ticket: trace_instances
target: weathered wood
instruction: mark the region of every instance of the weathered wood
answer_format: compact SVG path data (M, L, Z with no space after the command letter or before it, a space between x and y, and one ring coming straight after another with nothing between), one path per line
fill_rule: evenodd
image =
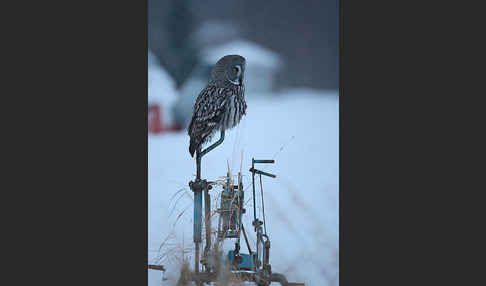
M163 265L155 265L149 264L148 267L150 269L156 270L165 271L165 269Z

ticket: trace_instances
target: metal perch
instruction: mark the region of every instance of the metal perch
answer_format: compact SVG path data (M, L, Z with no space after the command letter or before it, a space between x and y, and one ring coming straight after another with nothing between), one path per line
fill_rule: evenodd
M233 185L228 171L226 182L221 193L220 205L216 212L219 218L217 234L217 242L211 249L211 207L209 191L212 187L212 183L201 179L201 161L202 157L212 151L224 141L225 132L221 131L221 138L204 150L196 149L196 158L197 172L195 180L188 183L194 194L194 229L193 238L195 245L195 271L181 275L178 285L183 285L189 281L193 281L199 286L208 283L218 281L222 283L228 280L250 281L260 286L269 286L273 281L287 286L305 285L301 283L289 283L283 274L272 271L269 261L270 251L270 240L266 228L262 182L261 175L276 179L276 175L255 169L255 164L274 164L275 160L258 160L252 159L252 165L249 171L252 173L253 205L254 219L252 223L256 234L257 241L253 252L250 246L245 229L242 223L242 215L247 212L244 208L244 190L241 178L241 171L238 175L238 185ZM263 222L258 218L256 212L255 175L259 175L260 183L263 217ZM205 246L203 255L200 260L200 249L202 226L202 195L204 191L205 225ZM234 250L230 250L227 255L223 255L218 246L222 243L224 239L236 239ZM240 253L240 240L242 232L249 254ZM204 266L204 272L200 272L200 261ZM219 264L224 260L227 264Z
M196 163L197 167L196 180L189 183L190 188L194 193L194 229L193 240L195 244L195 269L196 273L199 273L199 262L201 237L202 202L202 193L204 190L205 198L205 213L206 235L206 239L205 258L209 248L211 239L210 234L211 227L210 224L210 197L208 191L211 187L206 180L201 180L201 161L202 157L221 144L224 140L225 131L222 129L220 139L201 152L200 148L196 152ZM205 270L209 270L207 266Z

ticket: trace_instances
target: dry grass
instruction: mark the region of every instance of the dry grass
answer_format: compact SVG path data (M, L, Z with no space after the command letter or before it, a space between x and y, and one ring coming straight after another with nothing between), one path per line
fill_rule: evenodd
M293 210L304 214L306 220L313 222L310 232L303 232L300 225L296 225L285 208L281 206L271 193L265 193L265 198L271 206L274 216L271 220L280 220L288 229L286 236L293 237L295 241L302 241L306 238L310 239L314 245L320 246L320 250L313 250L329 252L325 255L331 259L328 263L336 266L330 268L324 267L322 261L313 261L309 252L300 253L296 256L286 258L282 255L278 258L280 265L285 264L290 266L284 269L275 269L274 271L297 277L304 283L306 269L298 268L302 261L315 265L315 270L322 279L322 285L338 285L338 259L339 255L337 247L325 239L326 233L321 232L326 229L319 220L319 216L301 197L297 188L290 183L278 180L284 186L281 191L286 191L295 206ZM189 259L191 259L190 254L194 252L194 247L192 243L186 246L173 242L175 238L172 230L160 247L157 262L181 264L179 281L175 285L196 285L191 280ZM222 248L222 243L217 244L218 218L216 209L220 207L222 189L227 188L228 180L231 186L249 177L233 175L227 161L227 176L220 177L212 183L211 198L211 239L214 244L213 249L218 249ZM182 188L173 194L170 200L171 209L170 216L176 215L172 228L183 221L183 217L192 204L185 206L182 211L175 211L186 195L193 201L193 197L190 190ZM222 286L239 285L254 285L239 279L231 278L229 264L222 264L219 280L211 285ZM202 222L202 231L201 256L206 242L204 236L206 224ZM253 251L255 240L251 235L251 225L247 230L248 238L251 242ZM252 207L252 198L249 194L244 203L244 207ZM251 183L245 183L245 190L251 188ZM218 261L213 261L213 265L220 265ZM275 260L276 254L271 255ZM247 221L242 222L247 226ZM278 153L283 150L284 145ZM240 163L240 174L242 168ZM258 188L257 181L255 187ZM244 246L242 241L242 250Z

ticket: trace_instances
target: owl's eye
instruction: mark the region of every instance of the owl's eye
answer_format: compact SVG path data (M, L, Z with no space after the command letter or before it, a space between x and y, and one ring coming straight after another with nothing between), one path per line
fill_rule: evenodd
M235 67L237 66L233 67L233 71L236 73L239 71L237 67Z

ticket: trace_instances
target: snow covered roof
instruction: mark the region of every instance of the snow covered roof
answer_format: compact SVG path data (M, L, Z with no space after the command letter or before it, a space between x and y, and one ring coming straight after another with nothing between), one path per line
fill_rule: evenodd
M247 65L261 65L269 67L278 67L282 62L279 55L274 52L259 45L255 43L243 40L236 40L223 45L209 48L203 51L201 55L202 60L211 65L213 65L222 57L226 55L233 54L238 54L246 58L247 62Z
M165 69L160 66L156 57L149 51L148 56L148 99L149 103L155 103L172 104L176 99L176 86L175 82Z

